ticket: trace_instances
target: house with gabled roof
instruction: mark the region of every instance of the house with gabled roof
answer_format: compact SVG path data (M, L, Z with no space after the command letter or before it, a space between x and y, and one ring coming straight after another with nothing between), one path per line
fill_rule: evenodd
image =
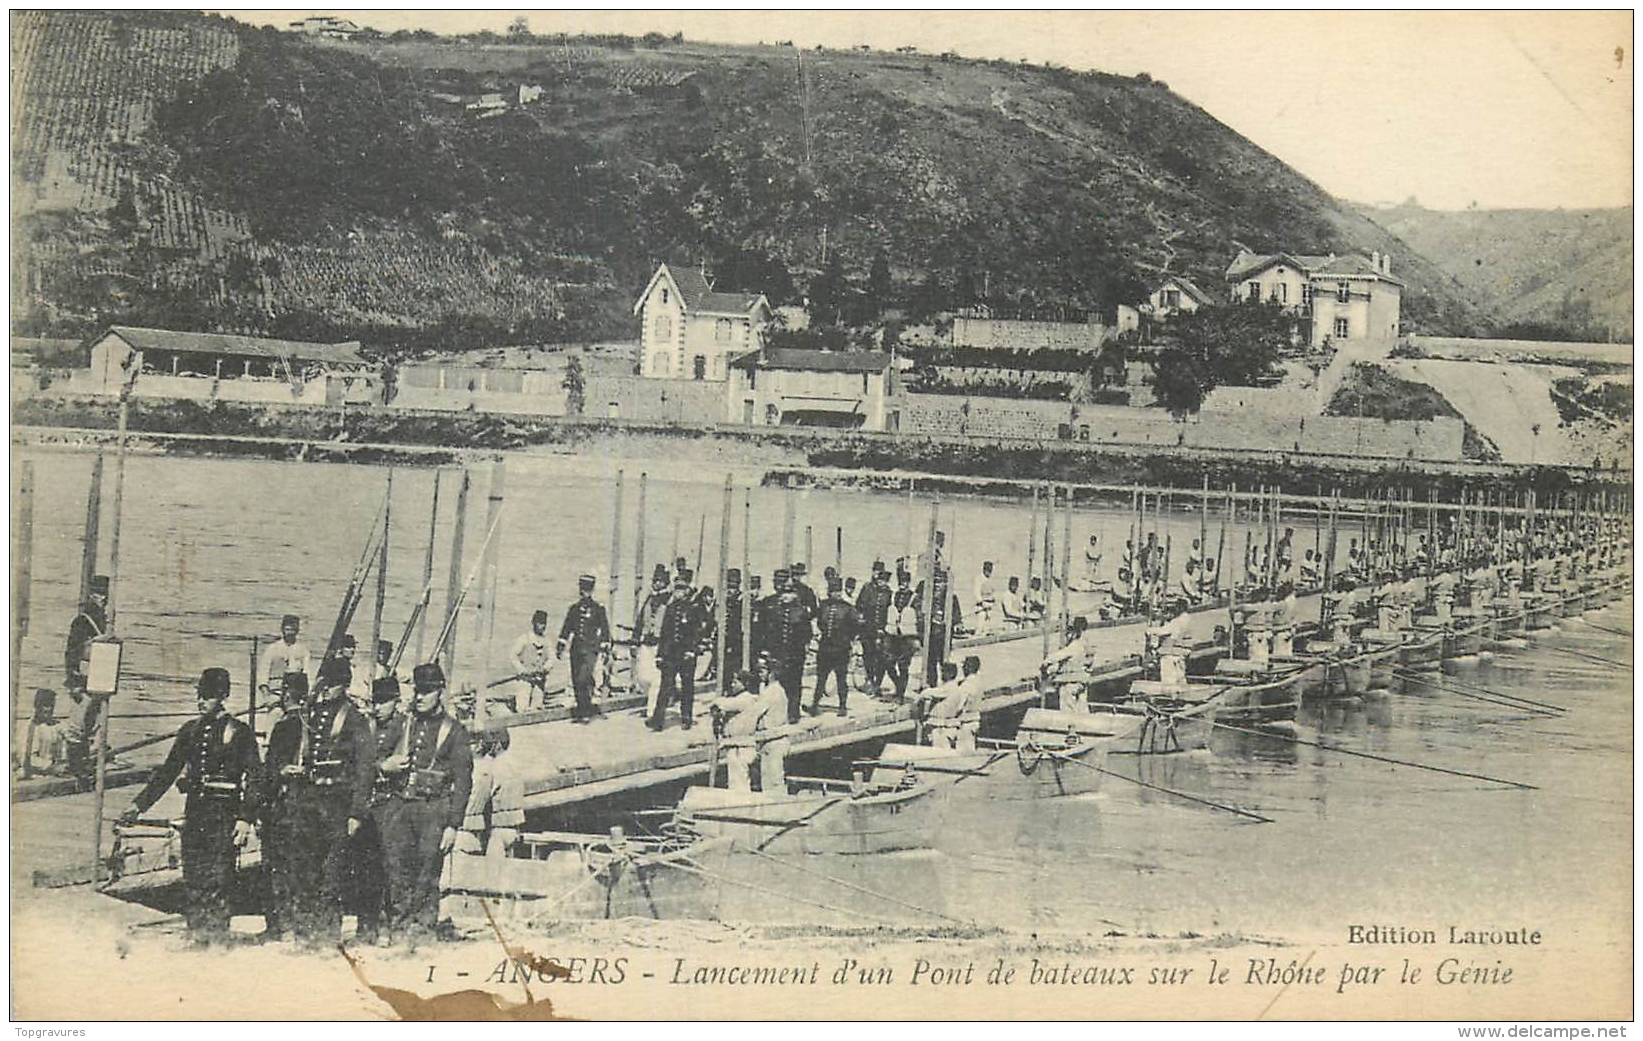
M1143 313L1156 318L1161 318L1180 313L1192 313L1202 307L1214 305L1213 298L1188 278L1172 275L1166 277L1153 288L1146 303L1139 308Z
M727 421L750 426L815 426L895 432L899 430L902 398L894 354L875 350L824 350L761 348L732 357L727 392Z
M1392 349L1400 335L1401 294L1406 284L1391 274L1391 255L1354 253L1317 255L1288 253L1257 254L1242 249L1224 272L1232 301L1277 303L1298 317L1301 339L1314 349L1351 347L1357 353Z
M764 294L718 290L701 270L661 264L633 308L640 321L639 373L642 377L723 381L727 379L729 360L762 346L764 330L770 325L774 314Z
M118 394L128 385L140 396L315 404L375 401L379 395L380 368L361 354L359 342L318 343L219 333L183 331L115 325L89 342L90 384L95 393Z

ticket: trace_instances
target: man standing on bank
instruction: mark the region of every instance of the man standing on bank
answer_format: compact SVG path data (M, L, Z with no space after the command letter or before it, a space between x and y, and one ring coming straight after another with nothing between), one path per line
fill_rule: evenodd
M879 693L886 666L882 636L887 624L893 594L889 584L890 574L881 561L874 561L870 582L861 589L855 604L860 624L860 638L870 695L876 697Z
M398 941L433 937L438 923L440 878L445 854L453 847L468 804L473 781L473 758L468 731L445 712L442 700L447 680L437 662L417 666L413 675L415 691L412 714L405 721L396 751L380 763L380 772L388 778L389 793L379 812L389 880L390 928Z
M281 622L281 640L273 644L263 654L260 685L258 692L260 701L265 705L287 688L286 677L301 673L312 688L314 678L311 655L305 643L299 641L300 621L296 614L285 614Z
M347 861L350 894L349 902L357 917L356 941L361 944L377 944L381 939L381 924L388 905L388 879L382 833L383 810L392 793L392 781L379 771L374 782L369 815L351 838ZM406 714L399 711L400 688L397 680L392 675L379 678L373 682L369 725L374 739L375 761L379 763L392 756L402 740Z
M662 617L657 654L662 676L660 693L653 714L646 724L651 730L662 731L665 727L665 714L670 703L676 696L679 700L683 728L687 730L693 728L694 686L696 656L700 643L700 620L690 586L692 575L688 569L675 575L672 599L668 601Z
M340 939L344 861L350 842L368 815L376 765L374 739L364 718L345 695L351 681L351 668L338 658L323 663L313 695L306 707L290 706L269 737L268 772L282 787L281 825L271 841L282 846L278 859L287 875L283 890L290 905L280 908L282 925L290 926L299 942L315 948L331 946Z
M522 686L518 688L520 695L516 699L516 712L529 712L545 707L549 653L546 633L549 620L548 612L537 609L532 616L530 630L520 636L514 643L510 657L510 664L515 671L515 678ZM563 636L561 636L560 657L563 650Z
M568 648L571 656L571 680L576 702L571 714L572 721L585 724L600 713L592 700L597 683L599 656L610 654L611 633L605 608L592 598L596 579L590 574L582 574L578 579L579 598L568 610L560 630L555 651L556 658L564 658Z
M773 574L777 591L767 598L763 621L766 637L760 642L770 661L771 675L788 694L788 723L795 724L800 721L803 701L802 675L812 632L812 614L805 604L786 569L779 569Z
M251 728L223 712L230 689L230 673L224 668L208 668L200 676L197 688L197 717L182 725L168 755L120 818L121 823L132 824L175 782L186 797L182 847L187 929L192 943L199 946L227 942L238 849L249 840L263 790L262 769Z

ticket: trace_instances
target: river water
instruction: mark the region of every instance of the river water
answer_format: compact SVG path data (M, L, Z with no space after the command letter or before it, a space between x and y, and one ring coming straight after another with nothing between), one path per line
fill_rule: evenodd
M126 649L119 717L110 728L114 742L164 729L153 717L192 708L192 682L206 666L227 666L236 679L230 709L244 707L252 638L276 640L281 614L296 613L304 618L304 640L319 654L385 496L389 469L382 466L132 455L127 462L116 609ZM493 631L476 581L456 627L457 679L478 682L506 675L508 651L536 608L548 610L555 631L584 571L597 574L603 601L611 566L615 473L601 460L559 455L513 455L506 462L502 519L496 534L498 588ZM733 473L730 566L741 567L744 553L769 589L769 573L781 563L786 509L793 508L790 560L809 559L819 589L821 568L840 560L844 574L866 577L874 560L925 552L931 499L863 490L788 490L759 487L760 469ZM23 649L23 688L61 685L63 637L74 614L92 456L88 452L26 448L13 452L13 488L23 459L35 462L34 544L30 626ZM703 562L701 581L715 581L726 473L665 461L646 474L645 571L680 556ZM984 559L993 561L1001 593L1008 575L1027 575L1030 511L1018 503L949 496L939 510L964 596ZM397 641L422 590L435 476L433 468L395 467L384 635ZM450 466L441 472L426 648L432 646L444 618L460 471ZM1127 508L1079 508L1072 517L1072 573L1077 581L1090 534L1100 537L1104 573L1112 577L1135 518ZM618 598L611 620L630 623L639 525L639 468L628 462L623 477ZM461 575L465 582L478 568L493 470L486 464L471 469ZM1171 540L1176 573L1201 521L1182 498L1159 531ZM101 567L106 570L113 519L113 457L104 465ZM362 649L369 644L375 576L350 628ZM1242 558L1249 510L1226 533L1227 558ZM1311 517L1296 521L1296 558L1318 539ZM1207 538L1214 556L1224 517L1218 509L1209 515ZM1058 511L1053 527L1058 569L1065 522ZM1042 569L1041 524L1033 551ZM405 662L412 663L418 640L412 636Z

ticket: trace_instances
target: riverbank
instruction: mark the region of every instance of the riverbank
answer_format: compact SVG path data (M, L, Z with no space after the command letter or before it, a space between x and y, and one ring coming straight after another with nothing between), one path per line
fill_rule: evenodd
M1542 502L1569 488L1630 488L1631 471L1370 458L1152 445L1122 445L903 436L803 428L695 427L631 421L362 407L280 406L135 398L127 426L140 450L169 454L327 461L439 463L509 451L668 461L735 468L827 469L857 472L865 484L903 482L906 475L955 479L954 489L975 478L997 480L1002 493L1027 497L1033 482L1199 488L1207 476L1212 488L1280 486L1295 492L1373 494L1389 488L1408 489L1418 501L1433 495L1448 502L1486 490L1493 495L1536 489ZM72 445L111 444L117 424L118 403L109 398L41 395L16 401L12 416L13 442ZM789 475L783 483L802 483L804 477Z

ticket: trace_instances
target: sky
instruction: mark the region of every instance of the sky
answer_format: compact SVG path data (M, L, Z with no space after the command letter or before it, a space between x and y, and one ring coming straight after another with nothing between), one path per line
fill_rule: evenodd
M499 31L523 15L534 32L683 32L688 39L738 43L793 41L801 46L912 45L929 54L949 50L973 57L999 57L1125 74L1147 72L1342 199L1387 205L1413 198L1430 209L1628 206L1632 201L1633 71L1632 12L1268 12L680 11L356 11L324 10L382 30L425 27L438 32ZM224 11L246 22L285 25L311 11Z

